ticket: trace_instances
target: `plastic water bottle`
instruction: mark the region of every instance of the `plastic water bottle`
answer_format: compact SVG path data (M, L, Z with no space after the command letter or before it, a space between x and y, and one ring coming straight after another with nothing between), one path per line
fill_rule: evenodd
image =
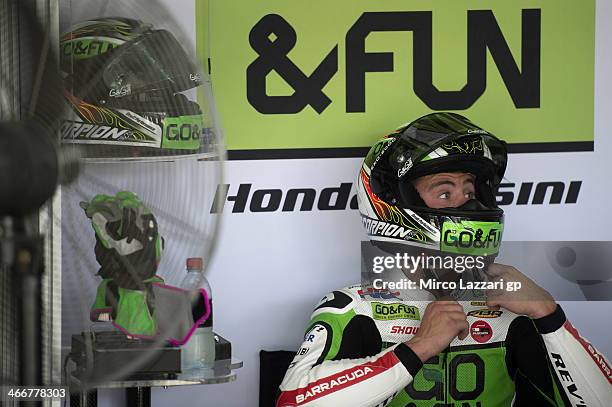
M215 343L213 331L212 304L212 295L210 285L203 272L203 262L202 258L188 258L186 262L186 268L187 274L183 280L181 287L192 292L196 289L204 289L208 295L210 308L210 316L199 326L198 326L186 344L183 345L181 352L181 362L183 373L201 369L212 368L215 360Z

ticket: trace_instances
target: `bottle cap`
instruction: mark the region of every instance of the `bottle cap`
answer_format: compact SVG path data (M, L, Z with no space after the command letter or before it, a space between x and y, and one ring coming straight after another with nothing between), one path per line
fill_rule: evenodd
M196 258L188 258L186 261L186 268L189 269L202 269L203 267L203 259L198 257L194 257Z

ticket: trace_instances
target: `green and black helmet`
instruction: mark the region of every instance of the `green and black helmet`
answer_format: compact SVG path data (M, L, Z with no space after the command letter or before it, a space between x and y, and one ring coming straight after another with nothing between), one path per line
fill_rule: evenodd
M497 254L503 229L503 211L497 205L495 195L506 169L507 157L506 143L462 116L454 113L439 112L423 116L378 141L370 150L361 167L358 179L358 199L360 213L370 239L374 241L404 244L451 253L492 256ZM466 172L474 175L475 197L458 208L435 209L427 207L412 183L419 177L442 172Z

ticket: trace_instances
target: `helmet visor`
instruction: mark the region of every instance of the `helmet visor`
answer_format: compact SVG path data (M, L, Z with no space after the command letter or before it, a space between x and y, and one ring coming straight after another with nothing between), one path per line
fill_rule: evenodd
M413 122L403 130L399 136L399 142L393 153L396 157L390 157L390 163L396 163L399 178L405 180L432 173L448 170L457 171L466 166L466 173L474 170L469 166L470 161L477 161L489 162L494 169L493 182L499 184L505 170L507 161L507 151L505 143L460 115L449 113L435 113L423 117ZM458 168L453 169L453 162Z
M145 33L133 41L127 43L115 50L114 54L103 70L102 78L105 85L120 96L138 92L168 89L174 92L180 92L200 85L200 76L197 69L173 35L165 30L152 30Z

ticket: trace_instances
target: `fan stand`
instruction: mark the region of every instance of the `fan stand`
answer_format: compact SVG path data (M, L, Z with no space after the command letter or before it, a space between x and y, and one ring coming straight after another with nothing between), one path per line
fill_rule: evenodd
M42 321L41 312L42 308L41 283L44 271L43 250L43 238L38 235L31 235L25 232L24 220L7 218L13 221L7 221L0 225L0 260L11 274L13 285L13 294L16 299L17 315L17 340L19 344L19 380L17 385L30 387L42 385L42 370L43 360L41 327ZM29 406L42 406L42 401L22 401L20 405Z

